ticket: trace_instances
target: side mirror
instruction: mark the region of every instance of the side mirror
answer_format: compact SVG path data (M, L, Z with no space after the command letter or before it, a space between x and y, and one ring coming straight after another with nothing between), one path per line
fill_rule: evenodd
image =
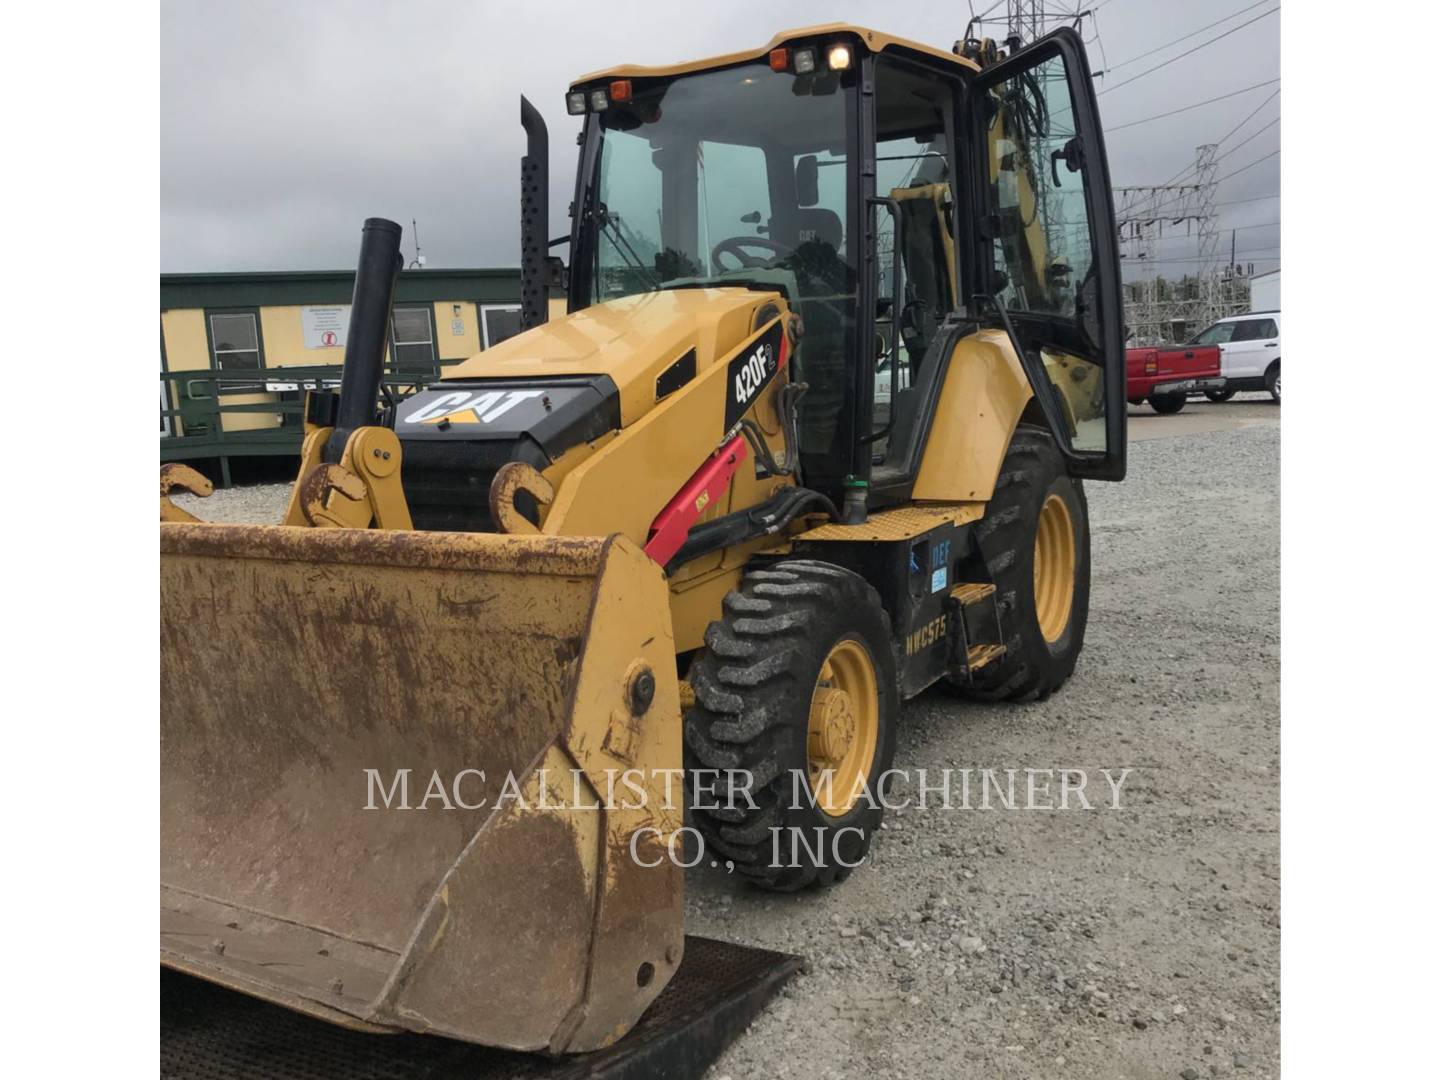
M815 155L807 155L797 159L795 172L797 203L800 207L810 207L819 203L818 180L818 161Z

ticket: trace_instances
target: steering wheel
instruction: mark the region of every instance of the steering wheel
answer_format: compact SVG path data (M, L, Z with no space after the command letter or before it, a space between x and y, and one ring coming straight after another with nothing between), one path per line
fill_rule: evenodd
M730 237L721 241L712 248L711 258L713 263L719 266L719 257L723 254L728 254L738 260L742 269L754 268L767 266L774 260L793 254L794 248L767 237L742 235ZM756 248L766 250L769 254L765 257L759 257L745 253L744 248Z

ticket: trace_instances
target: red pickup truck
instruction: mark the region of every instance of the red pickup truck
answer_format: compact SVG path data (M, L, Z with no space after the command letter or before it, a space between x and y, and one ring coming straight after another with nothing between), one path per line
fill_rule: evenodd
M1180 345L1170 346L1128 348L1126 355L1127 377L1127 399L1133 406L1147 400L1157 413L1176 414L1183 408L1189 394L1207 391L1216 392L1225 390L1226 381L1221 375L1219 346Z

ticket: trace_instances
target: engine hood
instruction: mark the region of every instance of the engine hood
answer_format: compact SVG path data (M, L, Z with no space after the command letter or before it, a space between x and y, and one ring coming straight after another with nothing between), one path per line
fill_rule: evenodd
M416 528L486 531L494 527L488 497L495 473L507 462L520 462L546 473L553 482L601 439L631 425L750 337L756 317L768 322L780 294L736 288L671 290L623 298L559 318L510 339L456 366L444 379L397 403L393 425L403 447L402 480Z
M432 392L447 383L501 380L517 385L526 381L605 376L617 387L621 426L628 426L649 411L656 401L683 385L692 376L727 353L751 333L756 308L779 299L777 294L738 288L663 290L617 299L545 323L474 356L449 371Z

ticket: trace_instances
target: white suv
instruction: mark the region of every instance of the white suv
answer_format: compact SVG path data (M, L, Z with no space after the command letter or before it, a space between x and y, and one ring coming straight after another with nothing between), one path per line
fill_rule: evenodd
M1276 402L1280 401L1280 360L1281 312L1276 311L1252 312L1219 320L1194 337L1186 344L1219 346L1221 355L1221 374L1227 381L1225 390L1206 392L1211 401L1226 401L1238 391L1267 390Z

